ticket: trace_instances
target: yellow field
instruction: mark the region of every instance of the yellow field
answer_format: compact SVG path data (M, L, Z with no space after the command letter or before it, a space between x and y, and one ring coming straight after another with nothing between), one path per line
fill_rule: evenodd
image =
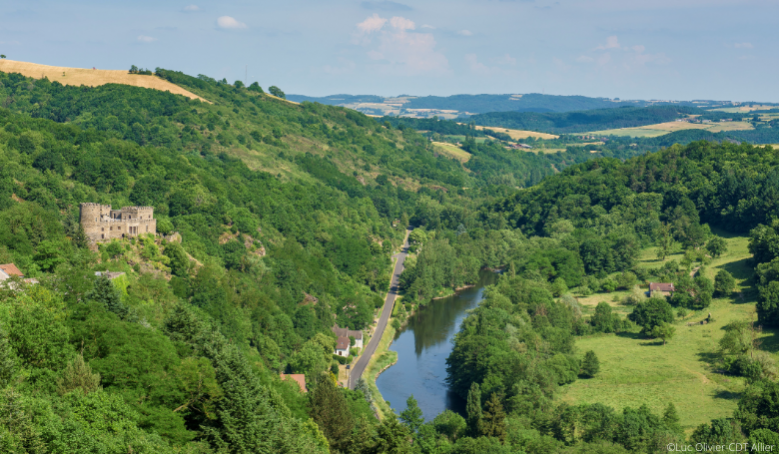
M677 131L695 129L706 130L713 133L725 131L746 130L750 130L754 128L750 123L738 121L726 122L698 123L680 122L674 121L640 127L608 130L585 133L589 134L605 136L612 135L618 136L641 137L657 137Z
M439 151L456 159L462 162L466 162L471 158L471 154L454 145L449 143L439 142L433 142L434 148Z
M756 110L768 110L777 107L775 106L760 105L756 105L751 107L749 106L713 109L711 110L732 113L747 113Z
M51 81L56 81L64 85L85 86L98 86L112 83L121 84L166 91L193 99L199 99L208 103L208 101L178 86L158 77L151 75L142 75L130 74L125 70L105 70L59 67L9 60L0 60L0 71L7 73L19 73L27 77L38 79L47 78Z
M550 134L531 131L517 130L498 127L494 127L476 126L476 130L490 130L496 132L504 133L510 136L514 140L525 139L530 137L537 138L546 139L546 140L559 138L559 136Z

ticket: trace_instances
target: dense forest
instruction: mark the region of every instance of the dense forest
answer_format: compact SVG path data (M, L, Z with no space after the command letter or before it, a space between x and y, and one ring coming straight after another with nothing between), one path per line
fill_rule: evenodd
M346 109L307 102L298 105L266 94L258 85L233 84L157 68L155 74L192 91L210 102L128 86L72 87L0 72L0 264L13 263L34 283L13 278L0 288L0 447L3 452L210 453L420 453L429 454L590 452L609 453L648 451L686 438L673 405L660 416L643 407L617 412L603 405L565 406L555 400L557 387L597 372L597 357L576 350L577 335L630 330L649 336L667 336L669 311L707 307L714 284L705 279L685 279L685 269L668 267L642 272L633 267L640 249L669 239L693 251L717 243L708 225L750 234L760 277L759 315L767 327L779 319L773 279L777 248L775 151L743 145L698 142L641 157L636 149L595 150L583 147L548 155L511 151L496 140L462 142L471 157L465 164L437 153L429 140L410 127L397 127ZM426 422L412 397L403 413L376 419L376 397L363 381L353 391L336 385L338 369L353 358L334 356L333 323L356 330L369 327L387 289L393 251L398 248L409 225L413 253L399 282L404 295L401 312L408 313L440 292L475 283L480 269L505 267L505 274L464 324L449 362L451 389L469 401L464 415L447 411ZM731 371L755 379L734 417L740 426L718 420L695 430L694 440L744 436L763 441L775 435L764 403L776 385L766 380L769 364L735 353ZM77 219L82 202L153 206L159 233L90 246ZM655 276L673 280L690 298L647 299L625 320L604 309L586 320L567 289L593 291L629 287ZM305 374L306 394L279 373ZM110 280L102 271L125 273Z

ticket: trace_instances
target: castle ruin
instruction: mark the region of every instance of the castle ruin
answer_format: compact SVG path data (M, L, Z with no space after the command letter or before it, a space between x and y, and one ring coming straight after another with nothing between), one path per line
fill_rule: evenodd
M80 222L90 242L99 242L128 237L133 237L147 233L156 234L156 221L153 217L153 207L124 207L118 210L113 210L111 205L104 205L93 203L81 203L80 208Z

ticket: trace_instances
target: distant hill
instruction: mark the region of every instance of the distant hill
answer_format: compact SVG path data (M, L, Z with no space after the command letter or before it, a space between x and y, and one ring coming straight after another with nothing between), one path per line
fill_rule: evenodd
M657 104L709 108L733 107L730 102L710 101L690 101L678 102L637 100L625 101L615 99L580 96L565 96L530 93L532 94L470 95L456 95L445 97L432 96L418 97L407 95L387 98L373 95L334 95L323 97L312 97L300 95L288 95L288 99L298 102L317 102L322 104L346 107L369 115L382 116L395 116L415 118L431 118L435 116L440 118L451 119L493 112L559 113L625 107L645 107Z

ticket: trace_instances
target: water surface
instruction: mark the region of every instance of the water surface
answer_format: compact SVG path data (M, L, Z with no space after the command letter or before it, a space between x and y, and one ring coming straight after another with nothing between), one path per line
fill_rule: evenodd
M390 349L398 353L398 362L379 376L376 383L383 397L398 414L406 408L406 401L412 393L418 402L426 420L431 420L446 409L462 412L464 408L464 401L449 391L446 382L446 360L454 347L454 336L458 332L467 310L475 308L481 302L484 287L496 281L497 277L493 272L482 272L480 284L473 288L467 289L453 296L431 302L410 319L406 327L397 333Z

